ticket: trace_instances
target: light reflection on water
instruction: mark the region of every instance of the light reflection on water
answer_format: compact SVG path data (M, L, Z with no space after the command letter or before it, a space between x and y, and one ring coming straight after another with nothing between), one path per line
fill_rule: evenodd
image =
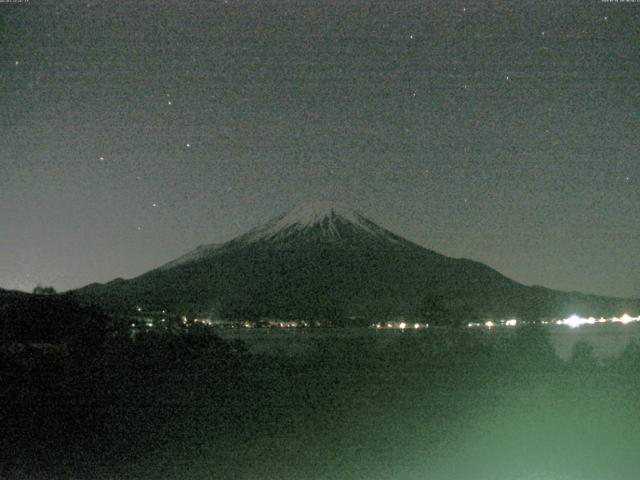
M239 339L245 342L251 352L258 353L282 353L289 355L303 354L320 341L346 339L371 338L382 347L402 335L431 335L437 331L441 335L443 330L435 326L428 329L417 330L409 329L404 331L389 329L351 328L287 329L217 329L221 336L230 339ZM565 324L550 324L545 326L550 334L550 339L556 353L562 359L569 359L573 346L580 341L585 341L593 347L596 354L602 359L619 355L632 339L640 339L640 324L635 322L626 324L619 322L597 323L591 324L584 324L577 328L570 328ZM512 334L515 329L507 327L474 329L479 336L487 336L498 337Z
M640 339L640 325L634 323L626 325L622 324L606 324L584 325L579 328L571 328L569 329L562 325L549 326L551 341L558 356L563 359L567 359L570 355L572 347L579 341L585 341L593 347L596 354L601 358L613 357L619 355L629 343L633 339Z
M550 373L543 369L532 373L522 372L516 367L498 380L495 373L469 373L442 366L442 375L422 378L421 367L398 376L398 370L375 370L370 380L349 375L349 388L338 394L328 410L307 412L308 417L296 417L297 430L283 429L277 437L270 435L256 440L257 447L252 447L265 469L284 470L282 463L272 465L272 459L286 457L289 476L278 470L278 478L337 478L382 480L391 478L403 480L600 480L604 478L631 480L637 477L637 447L640 443L636 400L624 387L625 382L596 371L596 376ZM316 341L347 339L367 340L367 344L381 347L397 340L465 335L491 340L513 335L518 329L504 327L450 330L433 328L421 331L356 328L343 329L236 331L232 335L262 347L268 345L274 349L291 347L287 352L295 354L313 346ZM600 355L612 356L622 351L632 338L640 338L640 324L603 323L573 328L555 323L546 326L557 355L568 357L573 345L580 340L588 341ZM292 460L274 445L287 445L291 438L305 438L307 449ZM408 351L417 358L422 351ZM401 356L389 360L389 367ZM310 466L321 465L316 471Z

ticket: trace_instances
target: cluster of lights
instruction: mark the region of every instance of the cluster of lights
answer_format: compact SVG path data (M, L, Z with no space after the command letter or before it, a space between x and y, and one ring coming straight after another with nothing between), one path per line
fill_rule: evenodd
M549 321L541 321L543 325L553 324L558 325L565 325L574 328L584 325L591 325L605 323L615 323L628 324L634 322L640 322L640 316L635 317L625 314L620 317L605 318L601 317L597 319L593 317L581 317L576 314L564 319ZM477 322L471 322L466 325L470 328L485 327L489 329L500 325L510 327L514 327L518 325L518 321L513 319L496 322L489 320L483 323Z
M322 326L322 323L318 321L289 321L269 320L266 325L269 327L284 328L305 328L313 326L319 327Z
M640 316L633 317L625 313L621 316L608 318L581 317L574 314L567 318L563 319L540 322L545 325L549 324L564 325L574 328L584 325L590 325L606 323L620 323L624 325L635 322L640 322ZM430 324L424 323L412 323L404 321L375 323L370 326L376 329L389 329L404 330L411 329L415 330L428 328ZM515 319L497 321L489 320L482 323L478 322L471 322L466 325L470 328L484 327L489 329L499 326L514 327L518 325L519 321ZM303 321L270 321L267 325L271 327L288 328L308 327L310 323ZM210 326L216 326L226 322L217 321L206 318L194 318L192 322ZM241 327L248 328L252 328L256 325L250 322L246 321L240 324ZM151 318L143 320L147 327L150 328L154 326L154 322ZM181 319L182 324L188 326L189 322L188 318L183 315ZM142 313L142 307L136 306L136 312ZM166 319L162 318L160 322L164 323ZM166 310L162 310L162 314L166 314ZM319 322L315 322L316 326L320 326ZM136 324L130 325L135 328Z
M300 326L307 326L307 324L306 323L302 324L302 322L290 321L286 321L282 322L277 322L276 326L280 328L296 328ZM273 322L269 324L273 326Z
M184 327L188 327L193 324L198 324L210 327L244 328L251 329L257 326L255 322L248 321L236 322L221 319L199 318L190 318L185 315L180 315L180 321ZM273 328L303 328L313 326L321 327L322 323L318 321L278 320L267 320L265 326ZM136 316L137 321L131 324L131 328L135 329L139 328L143 325L150 329L157 324L155 318ZM137 305L134 310L139 314L144 312L143 306ZM167 310L161 310L162 316L166 316ZM161 318L159 322L165 323L167 318ZM148 312L151 315L158 314L161 312ZM415 327L418 328L418 323Z
M415 330L427 328L430 326L425 323L418 323L396 322L387 322L385 323L376 323L371 326L377 329L398 329L402 330L411 329Z
M144 319L139 319L139 320L130 324L131 328L135 330L145 327L148 329L150 329L157 325L154 319L150 318L142 318ZM167 319L164 318L160 319L160 323L164 324L166 320Z
M574 328L584 325L593 325L597 323L619 323L626 324L640 321L640 316L635 317L625 314L620 317L614 317L606 319L602 317L598 319L591 317L585 318L577 315L573 315L565 319L555 321L554 323L558 325L565 325Z
M513 327L517 326L519 320L513 319L509 319L507 320L495 321L488 320L483 323L475 322L471 322L466 325L470 328L481 327L483 326L487 328L491 328L502 325L502 326Z
M246 321L239 323L221 320L214 320L207 318L199 319L201 318L195 318L191 321L212 327L225 327L238 328L238 327L250 329L256 327L255 322ZM310 327L312 323L305 321L286 321L272 320L267 322L266 326L273 328L301 328ZM314 326L321 326L321 322L314 322ZM186 326L187 323L184 319L187 318L183 316L183 322Z

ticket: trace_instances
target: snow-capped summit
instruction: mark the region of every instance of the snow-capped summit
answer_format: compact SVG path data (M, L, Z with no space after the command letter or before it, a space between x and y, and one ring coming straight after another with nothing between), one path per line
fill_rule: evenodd
M286 240L287 238L304 236L309 238L324 239L343 239L355 232L375 237L379 239L384 238L394 243L398 241L396 236L367 219L359 212L345 204L327 201L315 201L298 206L289 212L275 218L263 225L255 228L238 239L240 242L251 243L258 241L273 241Z
M360 213L344 204L335 202L325 201L316 201L300 205L288 213L280 216L275 226L281 229L289 227L287 226L297 225L302 228L321 223L326 219L330 220L335 217L339 217L344 219L353 223L357 223L363 218Z
M204 245L160 267L161 271L192 263L225 253L231 250L241 249L264 241L273 246L289 246L292 241L296 244L312 242L324 242L346 244L361 243L365 241L378 243L382 242L395 244L408 242L364 217L361 213L342 203L326 201L316 201L300 205L289 212L278 216L240 236L225 243Z

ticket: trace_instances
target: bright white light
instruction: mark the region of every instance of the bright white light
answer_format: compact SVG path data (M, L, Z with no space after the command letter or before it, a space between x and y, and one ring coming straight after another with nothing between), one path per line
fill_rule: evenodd
M623 316L618 318L614 317L611 321L616 322L624 324L628 324L628 323L640 321L640 316L636 317L632 317L625 313L625 314L621 315Z
M406 324L405 322L401 322L399 325L400 330L401 329L405 329L406 328Z
M581 318L576 315L572 315L572 316L562 321L562 324L566 325L572 328L574 328L578 327L583 324L583 322Z
M495 326L494 322L493 322L489 320L490 321L486 321L484 324L486 327L491 328Z
M516 326L517 324L517 320L515 319L509 319L511 320L507 320L505 323L506 326Z
M578 327L582 325L593 325L597 323L605 323L610 322L626 324L640 321L640 316L635 317L625 314L620 317L613 317L606 319L602 317L598 319L591 317L585 318L574 314L574 315L562 320L557 320L554 322L558 325L566 325L572 328Z
M417 323L414 324L414 329L419 329L420 327L421 326Z
M566 323L573 328L574 327L583 325L588 324L594 324L596 320L592 317L587 318L576 316L578 315L574 315L570 317L568 318L570 319L565 320Z

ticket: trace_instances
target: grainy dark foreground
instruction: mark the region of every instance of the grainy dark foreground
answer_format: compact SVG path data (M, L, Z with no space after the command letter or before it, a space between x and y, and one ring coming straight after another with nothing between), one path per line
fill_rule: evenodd
M456 330L395 336L384 343L374 337L320 340L310 352L295 357L250 355L239 345L223 341L206 328L177 331L170 335L153 332L139 335L135 340L119 339L88 351L77 348L64 354L29 348L21 352L3 352L1 359L1 412L2 423L0 477L16 479L200 479L223 478L260 479L513 479L632 479L640 464L635 450L640 441L640 419L635 413L640 405L640 347L634 342L617 358L600 362L587 344L577 344L569 361L558 360L542 327L522 327L509 337L483 337L473 332Z

